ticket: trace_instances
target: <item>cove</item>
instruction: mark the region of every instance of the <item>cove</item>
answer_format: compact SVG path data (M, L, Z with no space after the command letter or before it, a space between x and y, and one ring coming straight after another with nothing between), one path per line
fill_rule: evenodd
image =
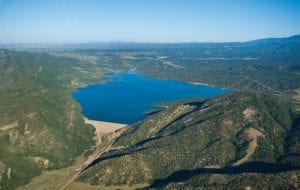
M182 82L169 80L160 80L149 77L133 72L128 72L124 74L113 73L107 74L109 81L103 84L98 84L80 88L73 92L73 97L81 104L85 117L92 120L104 121L117 123L130 124L146 117L145 111L155 109L155 104L162 102L169 102L191 98L209 98L232 91L231 89L227 89L209 86L191 84L186 82Z

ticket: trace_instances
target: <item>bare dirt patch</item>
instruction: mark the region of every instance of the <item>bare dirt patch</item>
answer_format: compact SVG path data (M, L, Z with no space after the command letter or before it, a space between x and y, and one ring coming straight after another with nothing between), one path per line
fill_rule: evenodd
M231 125L233 124L232 120L226 119L225 118L222 122L222 126L227 127L233 126Z
M14 128L18 126L18 122L16 120L15 122L5 125L1 126L0 128L0 132L3 131L4 131Z
M245 130L247 140L249 141L248 147L246 153L246 155L242 158L233 164L233 166L236 166L241 164L245 162L249 159L251 155L253 155L258 145L257 143L257 139L258 137L262 137L265 138L264 134L261 132L253 128L249 128L246 132Z
M251 121L254 116L255 116L256 112L257 111L251 108L246 108L243 112L244 118L249 121Z
M163 65L164 64L168 66L170 66L176 68L183 69L187 69L185 67L172 63L174 62L168 61L163 61Z
M75 182L70 185L70 186L65 189L68 190L80 190L84 189L95 190L104 190L102 189L109 190L114 190L118 189L127 190L141 189L149 185L150 184L137 184L129 186L130 185L114 186L97 186L84 183L76 182Z

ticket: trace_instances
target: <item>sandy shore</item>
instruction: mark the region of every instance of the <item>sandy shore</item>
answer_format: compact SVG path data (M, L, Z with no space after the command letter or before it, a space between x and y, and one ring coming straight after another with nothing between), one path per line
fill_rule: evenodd
M214 87L214 86L206 83L196 82L192 82L188 81L187 83L195 85L199 85L204 86Z
M89 120L88 118L84 118L84 120L86 124L90 124L94 126L96 129L98 134L99 133L110 133L115 131L119 129L127 126L126 124L114 123L110 122L106 122L93 120Z

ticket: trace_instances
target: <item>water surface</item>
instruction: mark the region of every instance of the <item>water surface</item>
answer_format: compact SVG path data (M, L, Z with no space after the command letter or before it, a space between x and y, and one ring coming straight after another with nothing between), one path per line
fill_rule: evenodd
M83 109L83 114L88 118L94 120L114 122L119 123L130 124L146 117L145 111L150 110L155 108L154 105L161 102L169 102L181 99L185 99L197 97L208 98L232 91L229 89L225 89L216 87L200 85L196 85L184 82L165 80L159 80L144 76L137 73L130 72L123 74L109 74L108 77L112 80L104 84L93 85L86 87L77 89L73 94L73 96L81 105Z

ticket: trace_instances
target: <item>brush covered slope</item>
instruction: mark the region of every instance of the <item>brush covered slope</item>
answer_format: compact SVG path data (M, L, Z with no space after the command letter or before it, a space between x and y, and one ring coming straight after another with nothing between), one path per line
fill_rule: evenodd
M77 156L81 154L85 150L93 145L93 134L94 130L90 125L85 125L82 117L80 113L80 106L71 98L71 93L76 87L85 83L95 81L92 77L86 77L77 68L85 69L90 67L89 63L68 58L60 58L43 53L16 52L8 50L0 50L0 160L0 189L13 189L22 184L26 184L33 177L39 174L44 170L50 170L65 167L71 164ZM97 69L89 68L95 71Z
M104 186L127 184L149 184L152 188L203 187L216 187L220 186L235 187L244 187L249 186L259 188L267 186L296 188L299 170L299 134L292 134L298 136L297 138L288 138L291 131L296 131L300 125L294 122L294 117L288 105L285 101L259 93L247 92L237 92L232 94L224 95L213 99L182 102L172 104L165 110L150 116L146 119L130 126L115 142L111 151L103 155L92 163L86 170L82 172L77 180L81 182Z

